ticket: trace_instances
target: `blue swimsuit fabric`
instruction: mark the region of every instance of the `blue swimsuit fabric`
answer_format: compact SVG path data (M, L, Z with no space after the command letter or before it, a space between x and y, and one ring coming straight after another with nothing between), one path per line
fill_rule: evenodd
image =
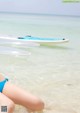
M5 80L1 81L0 84L0 92L2 92L5 84L8 80L6 77Z

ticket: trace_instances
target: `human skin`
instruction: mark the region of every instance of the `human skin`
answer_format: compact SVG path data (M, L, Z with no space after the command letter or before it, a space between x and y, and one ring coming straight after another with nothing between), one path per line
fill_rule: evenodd
M6 82L2 92L1 94L0 92L1 96L5 96L6 100L6 101L10 102L9 101L13 103L13 106L16 104L17 104L21 105L25 107L31 111L42 111L44 108L44 103L41 99L36 96L35 96L30 93L26 91L21 88L17 87L18 86L11 84L13 83L7 82ZM1 74L0 77L0 81L4 80L5 79ZM2 103L4 101L4 97L2 101L1 99ZM13 108L15 107L11 107Z

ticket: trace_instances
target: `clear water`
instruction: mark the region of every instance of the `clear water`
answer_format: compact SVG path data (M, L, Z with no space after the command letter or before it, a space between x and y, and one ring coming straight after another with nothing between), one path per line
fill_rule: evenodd
M56 16L36 15L13 14L2 14L1 12L0 17L0 32L1 36L9 35L10 36L24 36L28 34L28 35L44 37L61 37L70 39L69 43L50 46L33 46L27 45L21 44L23 45L8 44L4 43L4 44L0 43L0 72L9 77L11 82L17 85L18 85L26 90L30 91L34 94L37 95L43 99L45 103L45 106L44 113L80 113L80 17L76 17ZM18 106L15 110L15 113L22 113L26 112L23 108ZM16 55L16 53L12 54L11 51L15 51L15 50L21 53Z

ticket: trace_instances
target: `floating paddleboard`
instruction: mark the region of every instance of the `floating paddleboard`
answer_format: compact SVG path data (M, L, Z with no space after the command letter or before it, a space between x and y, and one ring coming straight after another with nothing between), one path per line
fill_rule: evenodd
M52 44L61 43L65 43L69 41L69 39L61 38L47 38L35 37L29 36L26 36L22 37L18 37L19 40L22 40L30 42L35 42L41 44Z
M18 43L18 42L22 43L20 42L28 43L32 43L45 44L52 45L52 44L65 43L69 41L69 39L61 38L55 38L57 37L53 38L49 38L35 37L31 36L27 35L29 36L17 37L0 37L0 39L3 39L1 40L5 39L6 41Z

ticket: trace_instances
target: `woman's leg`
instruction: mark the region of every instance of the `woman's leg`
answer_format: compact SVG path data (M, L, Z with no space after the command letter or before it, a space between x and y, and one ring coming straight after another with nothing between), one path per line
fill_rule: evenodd
M14 107L15 106L13 101L11 100L3 94L1 92L0 95L0 113L13 113Z
M34 96L31 94L13 85L9 82L7 82L4 87L3 92L4 96L5 95L13 101L15 102L13 103L19 104L33 111L38 111L43 110L44 106L44 105L43 101L35 96Z

